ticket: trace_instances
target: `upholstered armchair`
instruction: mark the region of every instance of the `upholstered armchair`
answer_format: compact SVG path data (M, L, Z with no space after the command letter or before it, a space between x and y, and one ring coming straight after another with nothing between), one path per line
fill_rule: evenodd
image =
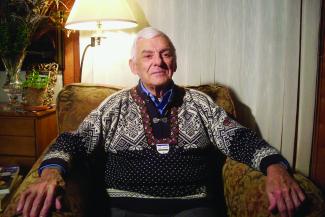
M261 172L255 171L247 166L238 162L228 159L226 159L221 171L222 173L223 186L220 186L224 193L225 203L227 209L227 214L231 217L257 217L278 216L277 214L272 215L267 211L268 203L264 185L265 177ZM102 100L111 94L121 89L120 88L109 86L99 86L80 84L73 84L67 86L58 94L56 106L59 132L70 131L76 129L85 116L93 109L97 107ZM96 198L92 198L97 191L92 188L96 185L87 179L89 175L86 167L82 169L78 168L73 170L70 176L66 177L67 183L65 195L65 202L66 206L62 212L53 212L53 216L99 216L92 211L98 207L89 205L92 200L100 204L100 196L96 195ZM306 202L297 216L320 217L325 217L325 205L322 193L309 179L295 172L294 176L301 186L306 194L307 198ZM228 114L235 118L237 117L235 106L228 89L222 86L216 85L201 85L203 86L189 87L201 90L211 96L216 103L224 108ZM9 205L3 214L3 217L13 216L15 211L20 194L30 185L38 179L37 169L42 159L42 155L32 168L16 192Z

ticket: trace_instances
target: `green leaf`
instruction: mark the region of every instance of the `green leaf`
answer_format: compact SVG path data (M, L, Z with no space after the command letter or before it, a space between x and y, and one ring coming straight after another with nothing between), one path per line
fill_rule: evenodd
M27 76L26 80L22 83L23 88L30 88L43 89L47 87L49 83L49 77L46 75L40 75L39 71L33 69L31 73Z

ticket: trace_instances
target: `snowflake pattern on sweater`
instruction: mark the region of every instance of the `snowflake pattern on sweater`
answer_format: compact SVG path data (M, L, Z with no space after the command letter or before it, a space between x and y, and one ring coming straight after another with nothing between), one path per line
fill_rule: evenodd
M192 198L198 195L205 197L208 193L205 186L210 168L209 161L211 152L217 149L230 158L247 164L257 170L263 170L271 163L281 161L287 163L278 151L261 139L252 131L242 126L228 116L225 111L214 103L210 97L203 93L195 90L176 87L176 95L181 96L177 106L177 136L177 144L169 144L170 148L169 152L163 155L157 152L155 144L148 144L147 131L154 127L152 122L144 122L144 116L149 111L144 111L137 100L131 93L133 89L122 90L104 100L99 107L90 113L75 132L68 132L61 134L44 158L42 165L59 162L60 166L67 167L74 156L86 156L92 153L98 145L104 145L105 153L107 160L105 169L106 185L111 193L118 196L117 192L122 192L120 196L145 195L158 198ZM171 112L166 114L170 124L173 118Z

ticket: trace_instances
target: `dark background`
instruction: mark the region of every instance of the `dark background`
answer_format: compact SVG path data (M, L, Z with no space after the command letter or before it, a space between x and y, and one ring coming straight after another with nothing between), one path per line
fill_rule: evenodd
M30 46L27 49L26 57L23 64L22 69L23 71L31 69L33 65L41 63L48 63L55 62L59 64L60 71L61 69L62 71L64 66L63 62L64 58L63 51L63 34L62 30L53 29L53 30L48 31L40 37L32 41ZM0 71L5 71L2 61L0 61Z

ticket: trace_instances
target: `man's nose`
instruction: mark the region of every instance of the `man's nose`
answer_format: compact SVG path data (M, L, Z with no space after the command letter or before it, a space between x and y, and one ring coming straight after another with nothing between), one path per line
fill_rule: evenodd
M163 64L163 59L161 55L159 54L155 55L154 56L154 64L160 66Z

